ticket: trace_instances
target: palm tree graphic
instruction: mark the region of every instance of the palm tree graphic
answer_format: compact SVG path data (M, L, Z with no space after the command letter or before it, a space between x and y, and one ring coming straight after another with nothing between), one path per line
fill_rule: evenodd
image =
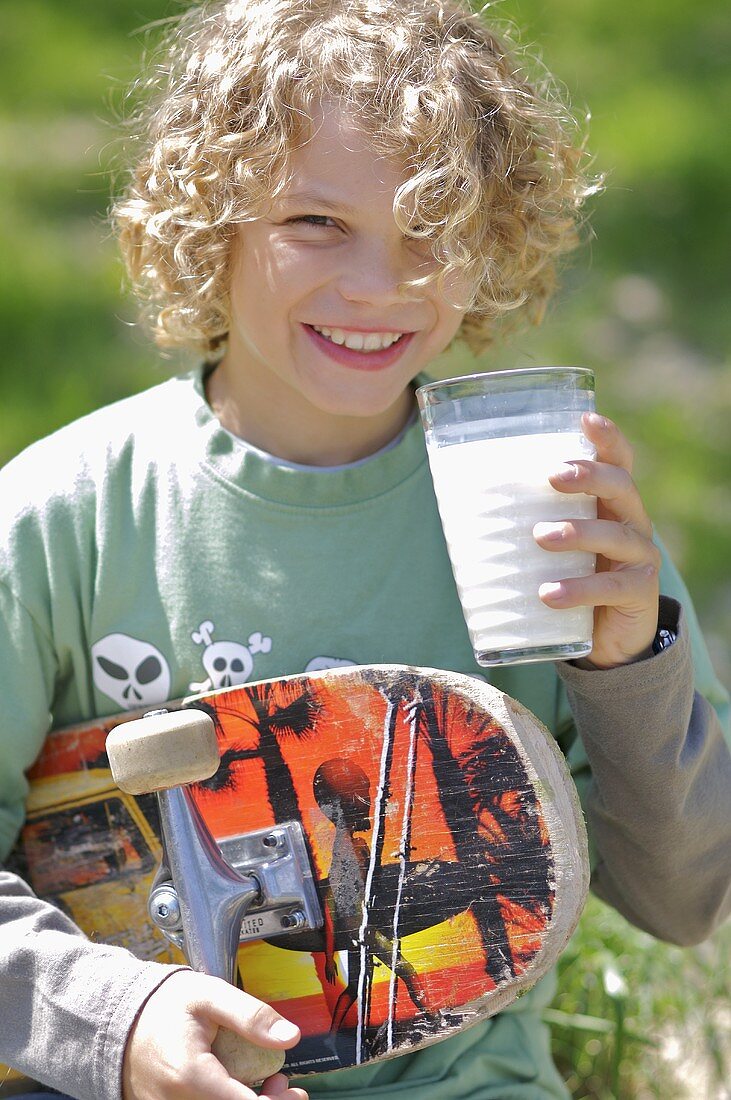
M193 706L208 713L215 724L220 737L226 715L232 715L248 724L256 731L258 738L256 745L249 748L233 745L223 752L219 769L213 777L197 785L204 790L232 789L236 787L235 763L241 760L260 759L263 766L269 803L277 821L301 820L302 816L295 784L282 751L282 741L293 737L303 742L314 734L323 708L313 686L306 681L292 680L251 685L242 688L251 705L253 714L241 707L235 708L197 701Z

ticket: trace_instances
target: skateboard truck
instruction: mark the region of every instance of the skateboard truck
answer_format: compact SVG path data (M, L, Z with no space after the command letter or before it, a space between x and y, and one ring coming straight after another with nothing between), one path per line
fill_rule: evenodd
M236 955L240 942L321 927L323 918L300 823L290 822L222 840L219 845L213 838L187 785L211 777L218 768L219 754L213 721L201 711L192 709L178 712L156 711L114 728L106 742L113 778L119 787L132 795L157 791L160 814L163 850L161 866L152 885L147 909L153 922L169 940L183 949L193 969L236 983Z
M224 976L221 967L234 966L238 943L321 927L323 920L312 877L301 825L296 821L222 840L211 852L199 829L207 830L189 793L183 789L184 800L168 797L178 792L158 792L163 836L163 860L150 892L148 910L151 920L167 939L183 950L194 968L213 973L209 966L217 965L216 976ZM185 885L181 892L175 885L197 880L205 886L205 907L221 914L212 924L223 929L223 942L232 942L232 954L211 961L195 930L212 923L201 911L197 894L192 897ZM171 846L167 836L181 836L190 832L183 843ZM183 918L185 910L194 915L185 932ZM181 828L177 819L182 810L186 822ZM234 941L225 939L230 922ZM211 932L217 940L222 933Z

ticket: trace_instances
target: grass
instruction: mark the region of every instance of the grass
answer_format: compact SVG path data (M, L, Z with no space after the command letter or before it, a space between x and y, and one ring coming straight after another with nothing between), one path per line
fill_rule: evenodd
M698 947L684 949L660 943L626 923L619 915L592 897L578 929L559 964L559 994L546 1016L553 1028L555 1057L576 1100L727 1100L731 1095L731 1008L728 995L728 978L731 961L731 927L722 928L711 941Z
M607 186L593 208L594 242L567 272L564 291L545 325L490 355L483 365L498 368L545 363L583 363L596 368L600 408L616 418L637 447L636 475L650 512L691 586L721 679L731 683L731 435L730 312L727 307L727 243L731 236L731 205L726 201L731 160L723 135L722 106L731 92L731 22L725 0L649 0L588 5L585 0L503 0L490 6L500 19L515 21L531 51L562 75L580 114L591 106L591 146ZM180 10L175 0L5 0L3 7L3 64L0 68L1 245L0 310L4 354L0 363L0 462L67 421L156 381L176 363L164 363L132 325L134 306L122 293L122 272L104 222L116 149L113 120L145 39L135 29ZM728 1000L730 929L699 949L683 950L656 943L594 900L562 960L560 993L550 1012L558 1061L577 1100L718 1099L729 1096ZM461 371L480 368L466 352L458 351L450 366Z

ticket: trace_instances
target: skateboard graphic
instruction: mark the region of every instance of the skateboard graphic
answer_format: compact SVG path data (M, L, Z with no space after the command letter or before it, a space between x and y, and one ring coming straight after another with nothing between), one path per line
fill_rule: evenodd
M589 887L586 836L573 784L553 738L525 708L481 680L456 674L401 666L344 667L229 688L166 705L146 718L135 712L52 733L32 772L27 821L18 848L19 869L38 893L64 908L91 937L125 946L142 958L184 962L234 981L299 1025L303 1040L286 1055L285 1071L293 1075L329 1071L388 1057L437 1041L504 1008L552 967L578 920ZM235 1073L253 1082L277 1066Z

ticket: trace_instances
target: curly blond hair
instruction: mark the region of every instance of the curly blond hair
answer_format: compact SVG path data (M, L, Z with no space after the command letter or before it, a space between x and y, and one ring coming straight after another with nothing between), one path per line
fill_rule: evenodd
M128 185L112 209L129 275L147 310L160 346L186 346L210 355L224 346L229 326L229 265L236 223L260 217L286 184L289 154L305 139L312 110L325 96L353 109L379 153L406 159L408 179L395 198L394 218L405 233L427 238L438 263L437 279L459 274L472 289L460 333L476 352L491 342L498 324L520 317L539 322L555 286L557 259L578 244L581 203L597 186L585 173L585 156L574 123L547 77L529 82L519 55L461 0L233 0L197 5L175 21L142 87L148 93L134 120L141 145Z

